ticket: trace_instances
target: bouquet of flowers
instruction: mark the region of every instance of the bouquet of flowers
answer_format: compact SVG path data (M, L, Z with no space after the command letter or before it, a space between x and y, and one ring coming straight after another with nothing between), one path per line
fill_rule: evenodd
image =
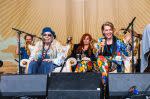
M93 66L91 65L93 64L92 61L88 61L82 60L82 61L77 63L77 64L75 72L84 72L92 70Z

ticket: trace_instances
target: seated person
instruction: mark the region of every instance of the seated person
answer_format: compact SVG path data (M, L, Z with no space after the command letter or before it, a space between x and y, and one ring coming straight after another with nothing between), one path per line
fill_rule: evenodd
M98 58L97 62L101 72L105 74L103 75L107 75L108 72L124 72L123 59L123 55L128 56L127 47L124 43L115 36L114 37L114 33L115 29L114 26L111 22L107 22L103 24L101 28L102 33L104 37L98 39L98 43L96 44L97 52L97 58Z
M20 54L21 60L20 64L21 68L20 67L21 70L20 71L21 73L25 73L26 71L25 70L28 64L27 61L28 63L27 59L28 60L31 53L31 51L32 51L34 46L33 45L33 36L29 34L26 34L24 37L25 42L24 47L23 45L20 49ZM18 45L16 49L16 54L19 55L19 50Z
M81 72L92 71L93 67L92 62L93 61L97 60L95 59L95 55L93 54L93 50L94 48L92 44L91 45L92 39L92 38L90 34L86 33L81 37L80 43L79 44L75 44L71 54L70 57L73 57L79 61L79 64L78 64L73 67L72 68L73 73L74 71L77 72Z
M97 64L101 73L102 73L102 82L104 86L103 86L102 90L104 90L105 96L103 96L107 99L109 99L108 96L109 96L108 93L109 95L108 86L108 82L107 77L110 71L111 72L124 72L124 67L123 58L124 54L126 56L128 56L127 47L124 43L115 36L114 37L114 32L115 30L114 25L110 22L106 22L102 25L101 30L104 37L103 38L99 38L98 41L98 42L95 46L97 49L97 55L96 53L97 59Z
M124 34L125 29L124 28L120 29L118 32L117 31L115 35L120 39L127 45L127 49L129 56L125 57L124 58L123 62L124 60L125 71L123 72L128 73L130 73L134 71L139 72L140 70L140 54L139 49L140 51L140 45L138 44L142 43L139 41L141 41L141 37L142 35L137 33L136 31L133 31L134 35L134 42L133 40L134 44L134 67L136 68L133 68L132 63L132 38L131 33L132 35L132 30L130 29L127 30L127 33Z
M63 51L62 45L56 40L55 41L56 36L54 31L49 27L44 27L46 28L43 28L42 32L42 36L43 40L36 43L35 48L29 59L32 61L29 63L28 74L48 74L52 72L55 68L55 67L59 66L63 63L65 58L66 58L66 54L64 49Z

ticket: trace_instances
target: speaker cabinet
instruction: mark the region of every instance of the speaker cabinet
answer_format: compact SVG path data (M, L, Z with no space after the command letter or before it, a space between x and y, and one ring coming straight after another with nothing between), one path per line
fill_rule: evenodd
M2 75L0 78L0 95L1 97L12 96L16 97L27 96L46 96L47 84L47 75Z
M48 99L100 99L101 81L101 74L99 73L52 73L48 84L49 84L48 91Z
M108 81L109 79L109 93L110 97L114 97L111 99L125 99L123 98L113 98L116 97L130 97L129 90L131 87L136 86L136 88L139 92L140 93L136 96L132 97L130 98L135 99L135 97L138 99L138 97L142 97L147 95L148 97L150 94L150 74L141 74L143 73L139 74L141 73L137 74L119 74L121 73L117 74L111 73L109 75ZM145 97L144 99L146 99Z

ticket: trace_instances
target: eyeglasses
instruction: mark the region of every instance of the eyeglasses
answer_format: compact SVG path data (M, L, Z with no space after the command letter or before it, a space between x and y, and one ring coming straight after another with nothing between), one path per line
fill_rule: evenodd
M43 34L43 36L50 36L51 37L53 35L49 34Z

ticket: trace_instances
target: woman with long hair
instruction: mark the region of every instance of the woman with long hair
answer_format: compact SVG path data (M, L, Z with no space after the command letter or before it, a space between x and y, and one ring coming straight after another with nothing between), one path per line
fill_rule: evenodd
M28 74L48 74L52 72L56 67L61 65L64 61L66 57L65 58L66 53L65 55L65 49L64 51L63 47L60 42L59 42L55 39L56 37L55 32L49 27L45 27L44 29L43 27L42 34L42 41L37 42L35 46L34 50L29 59L30 59L31 62L29 63Z
M86 34L82 34L84 35L82 36L79 44L75 44L72 52L71 57L73 57L77 59L78 62L79 60L81 64L80 65L83 65L81 66L78 66L78 65L73 68L73 71L78 72L80 72L91 71L93 67L92 66L92 61L96 60L95 59L95 55L93 53L94 48L92 42L93 41L92 36L88 33L84 33ZM85 65L86 71L82 66L83 66L84 63L86 66ZM82 67L82 68L81 70L77 67Z

